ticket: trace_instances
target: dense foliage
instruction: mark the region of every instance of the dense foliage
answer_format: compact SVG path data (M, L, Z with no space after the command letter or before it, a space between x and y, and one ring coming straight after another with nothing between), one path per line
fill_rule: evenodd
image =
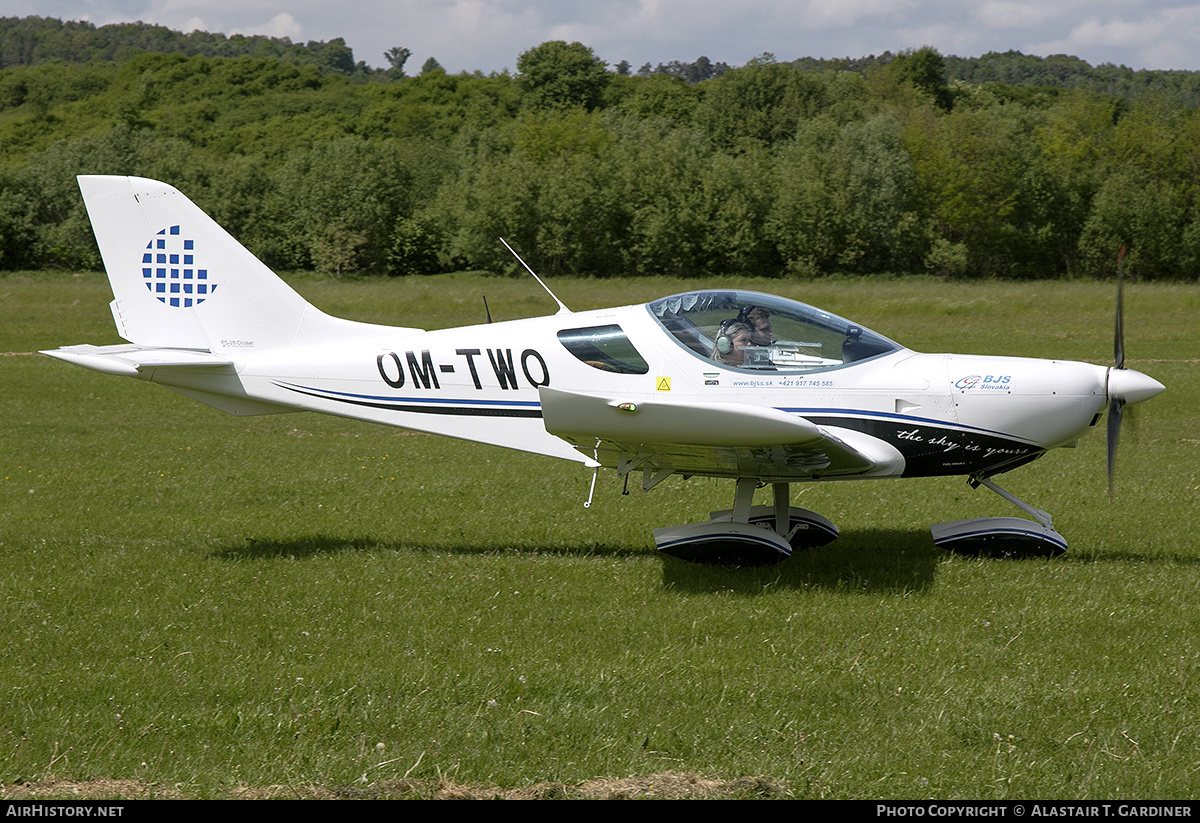
M348 74L356 72L371 73L371 69L362 63L355 64L352 51L340 37L327 42L310 41L306 44L292 44L289 39L264 36L232 35L196 31L186 34L161 26L142 23L116 24L97 27L88 22L36 17L0 17L0 68L40 64L51 61L85 63L98 60L121 61L145 53L176 53L190 56L229 57L270 57Z
M432 60L417 77L403 76L408 49L391 49L389 70L358 70L347 48L338 67L319 57L333 44L300 45L243 37L236 56L222 56L237 38L136 27L121 36L82 24L0 19L0 107L0 269L96 268L100 262L73 176L85 173L133 174L163 179L180 188L272 267L344 273L432 273L458 269L516 270L498 238L506 237L537 270L550 274L794 275L926 271L946 276L1037 278L1110 275L1121 244L1129 247L1128 272L1146 278L1194 281L1200 259L1200 114L1183 102L1190 74L1168 92L1135 96L1071 83L1027 85L1034 66L1051 73L1083 61L992 54L978 61L974 79L950 81L950 66L963 75L963 61L925 49L838 66L761 57L735 69L707 61L612 72L586 45L551 41L520 54L517 74L447 74ZM63 53L72 26L78 51Z

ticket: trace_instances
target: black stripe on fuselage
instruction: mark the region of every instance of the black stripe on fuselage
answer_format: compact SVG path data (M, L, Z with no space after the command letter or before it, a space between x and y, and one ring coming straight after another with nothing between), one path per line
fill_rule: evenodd
M490 417L525 418L542 418L541 408L498 408L491 406L463 406L445 405L403 404L396 401L387 401L369 400L350 395L334 396L277 383L280 387L296 393L324 400L360 407L375 408L406 413Z

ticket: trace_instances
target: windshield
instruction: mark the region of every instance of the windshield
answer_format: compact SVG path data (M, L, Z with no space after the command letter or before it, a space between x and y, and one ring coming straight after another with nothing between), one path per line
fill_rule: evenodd
M727 367L752 370L803 371L831 368L900 350L900 346L887 338L830 313L795 301L754 292L729 290L713 290L687 293L664 298L648 304L649 311L677 342L698 356Z

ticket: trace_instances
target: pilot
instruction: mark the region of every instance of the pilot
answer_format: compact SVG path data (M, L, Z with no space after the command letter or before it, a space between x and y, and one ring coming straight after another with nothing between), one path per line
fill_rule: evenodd
M718 331L712 356L713 360L723 365L736 366L742 366L745 362L745 347L752 345L752 338L753 330L747 323L736 320L727 320L722 323Z
M762 307L746 307L739 315L739 319L744 321L751 329L752 346L770 346L774 341L769 310Z

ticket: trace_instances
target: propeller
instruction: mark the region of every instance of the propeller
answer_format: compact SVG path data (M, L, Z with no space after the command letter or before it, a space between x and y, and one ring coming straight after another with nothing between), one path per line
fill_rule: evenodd
M1107 391L1109 400L1107 420L1107 472L1109 499L1113 498L1115 483L1115 466L1124 406L1149 399L1164 390L1164 386L1156 380L1135 370L1126 369L1125 364L1123 315L1123 280L1125 248L1123 245L1118 256L1117 293L1114 338L1114 366L1108 370Z
M1115 464L1124 404L1123 400L1112 393L1112 371L1109 375L1109 403L1107 419L1107 477L1109 498L1112 499L1115 487ZM1114 369L1121 370L1125 369L1123 315L1123 280L1125 248L1123 244L1118 255L1117 293L1114 335Z

